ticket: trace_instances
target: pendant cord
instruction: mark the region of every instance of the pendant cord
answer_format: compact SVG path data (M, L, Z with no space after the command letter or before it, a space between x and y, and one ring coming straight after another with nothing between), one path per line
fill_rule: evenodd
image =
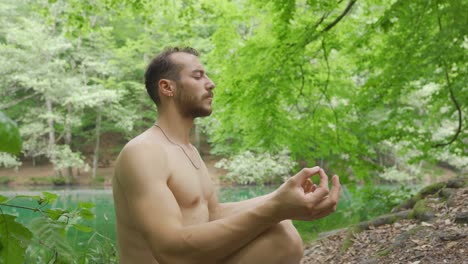
M155 123L154 126L158 127L164 135L168 141L172 144L177 146L182 150L185 155L190 161L195 168L198 169L200 168L200 165L197 166L192 159L181 145L176 143L170 139L166 133L159 125ZM190 146L193 148L194 148L191 144Z

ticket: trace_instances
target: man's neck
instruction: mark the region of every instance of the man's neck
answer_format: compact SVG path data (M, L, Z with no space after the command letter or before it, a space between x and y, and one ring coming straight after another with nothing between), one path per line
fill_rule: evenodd
M193 125L194 119L192 118L185 118L180 115L176 114L171 114L162 112L164 113L159 113L159 115L156 123L173 142L177 144L186 145L190 144L190 132Z

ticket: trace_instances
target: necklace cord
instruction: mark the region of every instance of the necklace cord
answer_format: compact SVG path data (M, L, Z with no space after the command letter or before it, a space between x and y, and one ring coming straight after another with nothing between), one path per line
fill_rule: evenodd
M182 150L186 157L190 160L191 164L196 168L194 169L199 169L200 167L200 165L196 165L195 163L185 150L181 145L176 143L170 139L164 130L158 124L154 124L154 126L158 127L164 135L168 141L172 144L177 146ZM193 149L193 146L192 147Z

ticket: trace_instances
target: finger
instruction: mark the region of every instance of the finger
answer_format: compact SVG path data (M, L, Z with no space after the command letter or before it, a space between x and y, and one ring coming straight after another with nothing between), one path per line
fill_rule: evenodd
M314 183L311 187L311 192L313 192L317 189L317 185L315 184Z
M329 191L323 188L319 187L317 187L315 191L308 194L307 195L306 200L307 198L307 204L308 202L311 206L315 206L320 203L328 196L329 192Z
M304 189L305 190L311 186L309 186L310 182L309 184L309 179L307 179L302 185L302 186Z
M320 177L320 181L319 186L324 189L329 190L328 183L328 177L323 169L320 169L319 172Z
M297 186L302 186L303 183L312 176L318 173L320 169L320 167L316 166L317 167L309 168L305 168L300 171L300 172L293 176L293 179Z
M305 183L304 193L305 191L305 193L309 193L312 192L312 188L313 184L311 180L309 179L307 179Z
M330 192L330 198L333 202L338 203L340 197L341 191L341 185L339 179L340 178L336 175L335 174L332 178L332 188Z

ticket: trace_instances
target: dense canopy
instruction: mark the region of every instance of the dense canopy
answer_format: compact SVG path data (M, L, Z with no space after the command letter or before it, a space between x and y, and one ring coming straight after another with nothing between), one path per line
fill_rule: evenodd
M460 0L414 1L390 0L361 1L275 0L200 1L182 0L171 1L59 0L52 1L4 0L1 4L0 29L0 109L18 124L23 142L22 159L49 159L58 170L88 166L85 157L93 157L96 166L101 135L111 133L120 135L119 144L148 127L155 118L155 108L146 95L142 81L146 63L164 47L171 45L190 45L202 51L202 59L216 84L214 116L198 121L197 125L208 137L213 153L230 157L250 151L254 153L285 153L300 166L321 164L349 179L367 179L381 169L389 178L394 170L414 173L425 162L445 161L458 168L467 166L467 92L468 2ZM14 159L3 157L2 165L15 165Z

